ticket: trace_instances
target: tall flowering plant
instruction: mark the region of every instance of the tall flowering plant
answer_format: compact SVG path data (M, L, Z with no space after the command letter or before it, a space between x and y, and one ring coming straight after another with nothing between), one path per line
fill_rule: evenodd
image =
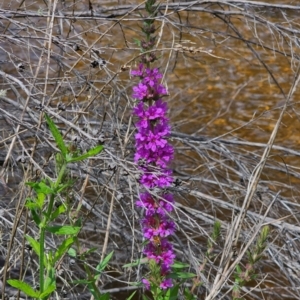
M140 196L136 203L137 207L144 209L141 223L143 235L147 242L143 252L149 261L150 273L148 277L143 279L144 286L152 291L156 290L153 296L157 296L160 292L173 286L172 279L168 277L175 258L173 247L168 238L176 229L175 223L171 220L170 215L173 210L174 199L171 193L165 192L165 188L169 187L173 181L172 172L168 166L173 157L174 150L168 141L168 137L170 133L169 119L167 117L168 104L162 100L168 94L165 86L161 84L162 75L157 68L153 68L149 66L157 59L153 53L148 51L153 48L155 39L152 35L155 31L152 18L146 18L144 22L143 31L146 35L146 39L139 43L144 53L137 69L132 71L131 75L140 79L138 84L133 87L133 96L136 100L136 105L133 110L133 114L137 117L136 127L137 131L135 135L135 153L134 160L138 165L141 172L140 182L141 188ZM155 0L148 0L146 4L146 10L151 17L156 15Z

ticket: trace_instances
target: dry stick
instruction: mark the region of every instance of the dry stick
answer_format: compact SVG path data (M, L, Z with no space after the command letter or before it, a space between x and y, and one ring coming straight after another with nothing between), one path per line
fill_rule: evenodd
M211 299L215 299L219 291L225 283L226 279L228 279L230 275L233 271L236 266L242 259L244 255L252 243L259 232L262 226L262 222L266 219L266 217L274 203L277 199L279 195L279 191L274 197L273 201L271 202L266 211L264 215L257 226L256 227L255 231L244 248L243 249L239 254L235 260L231 265L226 271L222 272L223 274L220 273L215 277L219 279L222 275L222 280L218 281L218 283L214 288L215 290L211 292L207 298L205 300ZM232 286L231 289L233 288Z
M65 76L64 77L71 72L84 56L86 54L93 48L95 44L99 42L105 35L108 32L122 20L128 15L131 13L146 2L147 1L143 1L142 3L135 7L124 15L123 17L119 19L104 32L99 38L94 41L90 47L86 50L84 52L67 72L65 72ZM60 83L52 94L51 97L55 94L60 87L63 82L64 82L64 78L63 78ZM74 121L76 122L78 119L78 118ZM88 106L89 108L89 105Z
M252 174L249 180L247 191L241 210L241 212L236 219L234 231L233 230L234 237L233 242L233 246L236 248L242 226L243 221L246 215L248 208L255 193L261 174L271 150L281 123L284 114L292 96L293 95L300 80L300 66L299 64L295 78L293 84L290 90L287 98L283 108L271 135L260 161L256 168ZM233 269L238 262L236 259L235 261L228 270L222 270L223 276L219 281L215 281L213 285L213 289L210 293L206 298L206 300L214 299L225 281L228 277L230 273L229 271ZM229 264L232 255L232 252L228 259ZM241 258L241 255L237 256ZM241 252L244 253L244 251Z
M107 221L106 233L105 234L104 242L101 255L101 260L99 261L103 261L107 248L110 231L112 215L113 212L114 202L116 195L115 195L117 191L114 188L111 198L111 200L109 213ZM120 171L119 168L118 169L116 172L115 182L115 186L118 186L119 176ZM100 281L100 276L99 276L95 283L95 284L97 287ZM90 299L90 300L94 300L94 296L92 295Z
M17 9L12 17L12 18L15 17L15 16L17 12L23 4L25 1L26 0L22 0ZM9 21L2 34L4 35L6 32L11 23L11 21Z
M242 211L242 208L232 204L227 201L223 201L219 199L209 195L203 193L198 191L190 190L189 194L196 197L210 202L214 202L216 204L220 207L226 209L230 209L236 211ZM281 230L284 228L295 233L299 233L300 235L300 227L291 224L283 221L283 220L288 218L292 215L288 215L279 219L269 218L271 217L266 217L265 220L270 224L281 229ZM210 215L205 215L204 213L188 207L182 205L181 208L185 209L185 210L190 212L195 216L200 217L200 215L202 219L202 216L208 217ZM263 217L259 214L254 212L248 211L247 210L247 215L255 219L259 220ZM212 218L211 215L210 218ZM213 219L216 220L216 218Z
M14 225L11 232L11 237L10 242L8 248L6 260L4 268L3 282L6 282L7 269L9 261L10 254L11 252L15 234L17 229L18 224L24 208L24 205L21 205L21 201L22 197L20 197L20 199L17 205L16 209L16 213L20 212L17 218L15 218ZM42 53L40 57L33 83L28 91L26 88L26 90L27 98L22 112L21 114L20 121L22 121L24 117L30 98L32 89L34 88L35 82L37 80L37 76L39 71L42 64L42 59L44 50L42 50ZM16 137L20 129L20 125L18 125L16 129L16 136L13 138L3 165L3 172L4 172L13 148L16 140ZM4 300L5 292L5 285L3 286L2 295L2 300ZM20 81L15 78L13 80L18 81L22 84L20 85L22 88L23 84ZM4 77L8 77L10 76L4 73ZM34 151L32 151L32 158L34 154ZM54 16L54 11L53 14Z
M3 282L6 282L7 269L9 261L10 254L11 252L15 234L17 229L18 224L24 208L24 204L22 207L21 205L21 201L22 197L20 197L20 199L17 205L16 209L16 213L18 213L18 215L14 220L14 224L11 232L11 236L7 252L6 262L5 262L3 278ZM19 134L20 129L21 125L17 125L16 132L14 138L13 138L11 143L3 165L3 173L1 172L0 176L4 173L13 148L16 140L17 135ZM27 97L24 107L21 114L20 121L22 121L24 116L30 99L31 91L33 88L34 84L32 85L30 90L28 90L24 87L22 88L23 84L18 79L14 78L14 80L21 83L20 86L22 89L26 91ZM36 80L38 71L39 71L41 64L41 58L36 72L35 80ZM3 77L13 77L7 74L6 74L0 70L0 75L3 75ZM5 292L5 286L7 285L4 285L2 291L2 300L4 300Z

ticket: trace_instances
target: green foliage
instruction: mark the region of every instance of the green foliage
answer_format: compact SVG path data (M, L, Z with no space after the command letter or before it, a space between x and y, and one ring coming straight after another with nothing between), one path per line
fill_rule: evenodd
M69 249L74 243L76 238L73 236L71 236L63 241L56 251L54 257L54 261L52 262L56 263Z
M77 235L81 228L80 227L64 225L60 226L59 225L55 226L46 226L45 229L50 232L57 235Z
M76 258L77 254L75 249L71 248L67 251L67 252L70 257L72 257Z
M194 295L193 295L189 289L185 288L184 290L184 294L185 300L195 300L198 298Z
M81 219L77 219L74 224L68 225L51 225L57 218L68 211L66 203L60 205L55 209L53 209L55 200L60 194L66 192L74 183L74 181L68 180L65 175L66 174L67 164L84 160L90 157L98 154L103 150L103 146L99 145L91 149L84 154L80 155L70 152L65 143L62 136L53 121L45 114L45 118L49 128L60 151L55 156L56 169L58 172L57 180L53 182L48 179L43 179L37 182L27 182L26 184L36 193L35 197L26 198L26 206L31 212L32 218L39 229L39 239L38 241L32 237L26 235L27 240L39 258L39 275L40 290L36 291L28 284L20 280L9 280L8 283L12 286L22 291L27 295L35 299L46 300L55 291L56 287L55 264L67 253L71 256L76 257L76 251L71 246L75 243L77 236L81 229ZM100 300L110 299L108 294L101 295L96 287L95 282L110 260L112 253L110 253L103 262L97 266L97 273L91 280L85 281L90 289L96 300ZM47 232L56 235L65 235L66 237L58 247L54 253L50 251L46 252L44 248L45 242L45 236Z
M66 210L66 209L65 205L61 204L61 206L60 204L52 214L51 212L51 215L49 219L51 221L55 220L59 215L63 214Z
M52 120L47 114L45 114L45 118L49 128L53 136L58 147L61 152L63 158L66 159L68 151L66 146L63 140L63 138L54 122Z
M42 193L42 194L47 195L51 194L55 194L55 191L48 185L43 181L39 182L28 182L25 184L33 188L34 190L38 195Z
M260 234L255 245L251 250L247 251L248 261L244 271L242 269L240 265L236 265L236 272L234 273L235 283L232 293L234 300L240 300L240 291L243 286L248 282L255 279L258 276L255 273L254 266L262 257L267 245L267 239L270 231L269 226L264 226L261 230Z
M207 250L206 254L207 258L211 259L212 258L212 254L213 248L217 241L220 236L221 224L219 221L216 221L214 224L213 231L211 236L208 240L207 246Z
M111 251L104 259L104 260L97 265L96 270L100 273L105 269L113 255L113 251Z
M125 300L131 300L134 296L136 293L136 291L135 291Z
M30 285L20 280L16 280L10 279L6 281L11 285L11 286L16 288L20 290L30 297L35 298L39 298L39 292L35 291Z
M94 156L100 153L103 149L103 145L99 145L91 149L86 153L82 155L78 156L74 156L71 154L67 154L66 159L67 162L70 163L81 161L86 159L92 156Z
M193 273L185 272L174 272L172 273L167 277L169 277L175 279L184 279L195 278L197 275Z

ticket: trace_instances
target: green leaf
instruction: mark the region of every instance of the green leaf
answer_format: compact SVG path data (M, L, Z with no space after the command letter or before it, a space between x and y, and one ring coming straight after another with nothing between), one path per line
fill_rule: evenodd
M141 41L136 38L133 38L135 44L139 47L141 47Z
M82 218L81 217L79 218L75 221L74 226L78 227L82 227Z
M74 248L70 248L68 251L68 255L71 257L72 257L76 258L77 256L76 250Z
M90 284L94 282L94 280L88 280L85 279L81 280L76 280L72 281L72 284Z
M37 196L36 202L39 208L42 209L46 196L45 193L38 193Z
M56 191L58 192L56 193L59 193L67 188L71 186L73 186L74 182L74 180L69 180L67 183L60 185L59 186Z
M97 300L99 299L100 300L109 300L110 296L110 294L108 293L104 293L106 294L102 294Z
M183 272L175 272L177 273L173 273L168 276L169 277L174 279L176 278L187 279L196 277L197 275L193 273Z
M74 237L70 237L66 239L65 239L62 243L58 248L56 252L55 251L54 259L54 263L58 261L62 256L62 255L66 253L67 249L74 243L76 238Z
M40 226L41 222L41 220L35 209L33 209L31 210L32 216L32 217L37 226Z
M50 232L54 234L61 235L74 235L78 233L80 231L81 227L71 226L67 225L63 226L63 225L61 226L46 226L45 229Z
M147 263L150 261L146 258L141 258L143 259L139 259L131 263L123 265L123 268L135 267L136 266Z
M180 286L176 285L175 286L167 290L166 295L164 299L173 300L177 300L178 298L178 293L179 287Z
M34 290L30 285L24 282L19 280L10 279L6 281L11 285L11 286L16 288L20 290L26 294L27 295L34 298L38 298L39 297L39 293Z
M51 132L54 138L56 143L62 154L65 159L66 159L68 151L66 146L63 140L63 138L54 122L49 118L47 114L45 114L45 118Z
M112 256L114 251L111 251L104 259L104 260L97 265L96 270L101 273L105 268L109 262Z
M25 236L27 241L29 242L35 253L39 256L40 256L40 244L37 242L39 241L37 241L31 237L27 235Z
M241 269L240 265L236 265L236 270L237 274L238 274L242 273L242 269Z
M46 195L51 194L55 194L55 191L44 182L42 181L40 182L26 182L26 186L27 185L33 188L37 194L44 193Z
M58 207L57 208L51 215L50 217L50 221L52 221L57 218L60 214L64 213L66 210L65 206L63 204Z
M26 240L27 240L36 254L40 257L40 246L39 242L34 239L31 237L27 235L25 235ZM47 266L48 266L48 264L46 256L44 254L44 265Z
M48 297L47 296L54 292L56 288L56 286L55 282L52 282L43 293L38 296L43 299L43 298L47 297L48 300Z
M197 299L195 295L194 296L188 288L185 288L184 293L185 298L183 299L188 300L195 300Z
M99 145L94 148L91 149L86 153L82 155L75 157L70 156L72 155L68 155L66 160L67 160L68 163L70 163L84 160L85 159L96 155L102 151L103 149L103 145Z
M188 264L179 262L175 262L171 267L177 269L187 268L191 265Z
M136 293L136 291L135 291L125 300L131 300Z
M90 292L91 292L95 299L99 298L97 297L98 295L95 289L93 284L88 284L88 288Z

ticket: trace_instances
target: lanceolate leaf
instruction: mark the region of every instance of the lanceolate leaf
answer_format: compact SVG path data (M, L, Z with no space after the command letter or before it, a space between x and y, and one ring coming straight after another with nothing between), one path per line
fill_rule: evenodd
M135 291L125 300L131 300L136 293L136 291Z
M104 259L104 260L97 265L96 270L100 272L102 272L105 268L109 262L113 254L113 251L111 251Z
M61 214L66 211L66 209L64 205L63 204L58 207L57 208L51 215L50 217L50 221L53 221L55 219Z
M16 288L20 290L30 297L34 298L38 298L39 294L38 292L34 291L34 290L31 286L24 282L23 281L10 279L11 280L7 280L7 281L11 286Z
M67 148L63 140L63 138L55 124L52 120L47 114L45 114L45 118L51 132L54 138L56 143L62 154L65 159L66 159L67 153L68 153Z
M40 246L39 242L34 239L31 237L27 235L25 237L28 242L29 242L35 253L39 256L40 256ZM46 266L48 265L47 260L45 254L44 256L44 265Z
M54 194L55 192L54 190L45 183L43 182L26 182L26 185L31 186L35 191L38 194L42 193L46 195L50 194ZM38 201L40 201L39 198Z
M177 273L173 273L168 276L171 278L179 278L184 279L193 278L197 276L197 275L193 273L183 272L175 272Z
M33 249L35 253L39 256L40 256L40 246L38 242L34 239L31 237L27 235L25 236L27 240L30 244L30 245Z
M47 296L51 294L51 293L55 291L56 287L56 286L55 282L52 282L43 293L39 296L41 300L42 299L48 299L48 297Z
M46 229L48 231L55 234L60 235L72 235L76 234L80 231L80 227L73 226L69 226L68 225L64 226L47 226Z
M91 149L86 153L82 155L75 157L70 157L68 154L67 161L68 162L74 162L81 161L85 159L96 155L102 151L103 150L103 146L101 145L99 145L94 148Z
M55 253L54 258L54 263L58 261L61 257L75 241L75 237L70 237L68 238L62 242L62 244L60 245Z

